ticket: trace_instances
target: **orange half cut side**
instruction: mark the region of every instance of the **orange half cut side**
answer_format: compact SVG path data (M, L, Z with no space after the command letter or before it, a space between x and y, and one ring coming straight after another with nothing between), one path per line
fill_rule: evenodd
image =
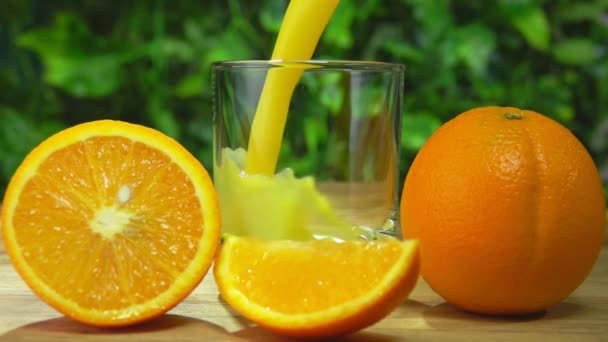
M220 236L220 218L216 192L205 168L179 143L158 131L138 125L116 121L105 120L81 124L57 133L43 142L28 155L16 171L8 186L2 209L3 238L8 255L19 274L38 296L63 314L81 322L98 326L123 326L143 321L163 314L187 296L204 277L213 259Z

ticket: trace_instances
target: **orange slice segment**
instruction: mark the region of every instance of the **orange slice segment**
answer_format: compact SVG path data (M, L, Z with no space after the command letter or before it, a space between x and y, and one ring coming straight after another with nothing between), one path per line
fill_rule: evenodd
M105 120L86 123L69 128L50 137L31 152L16 171L7 188L2 209L3 238L7 252L14 266L24 280L38 296L60 312L81 322L99 326L122 326L150 319L166 312L190 293L202 279L212 262L219 239L220 223L217 199L213 185L204 167L177 142L157 131L139 125Z
M408 296L418 279L420 262L417 241L413 240L402 242L395 239L387 239L375 241L350 241L339 243L328 240L298 241L278 240L264 240L229 235L224 238L214 265L214 274L221 296L237 311L250 320L267 329L286 336L316 338L343 335L365 328L386 316Z

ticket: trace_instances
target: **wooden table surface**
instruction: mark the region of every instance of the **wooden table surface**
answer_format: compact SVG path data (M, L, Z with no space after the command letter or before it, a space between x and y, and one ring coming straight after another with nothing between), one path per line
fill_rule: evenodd
M521 317L487 317L463 312L448 305L421 280L407 301L386 318L368 329L341 339L345 341L460 340L506 340L559 340L608 341L608 243L606 243L592 272L583 284L564 302L542 313ZM32 294L12 267L0 242L0 341L233 341L288 341L254 326L230 309L218 296L211 271L196 290L180 304L161 318L134 327L112 330L92 328L74 322L63 317Z

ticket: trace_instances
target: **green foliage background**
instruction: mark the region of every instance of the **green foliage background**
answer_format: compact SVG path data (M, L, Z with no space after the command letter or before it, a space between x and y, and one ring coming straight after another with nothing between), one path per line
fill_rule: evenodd
M239 59L268 59L288 0L167 1L43 0L3 0L0 5L0 194L4 193L8 180L26 153L44 138L65 127L81 122L104 118L118 119L152 126L178 139L211 170L212 147L210 65L213 61ZM315 59L354 59L398 62L406 65L406 76L402 144L401 179L425 139L446 120L470 108L489 104L518 106L547 114L570 128L588 149L601 171L604 183L608 185L608 0L499 0L495 1L433 0L342 0L315 54Z

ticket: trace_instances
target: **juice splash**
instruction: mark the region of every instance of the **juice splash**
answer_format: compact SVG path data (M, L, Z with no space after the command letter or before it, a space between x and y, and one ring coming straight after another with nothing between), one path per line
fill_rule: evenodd
M232 150L225 147L221 152L220 163L215 165L215 184L221 204L223 230L228 233L253 236L269 239L280 239L303 240L325 238L340 240L354 239L362 235L362 231L339 219L327 199L316 188L313 177L296 178L292 170L286 169L274 174L279 154L292 93L305 69L310 67L303 64L287 68L279 67L269 70L253 121L247 151L242 149ZM335 0L292 0L285 15L272 56L272 60L307 60L311 58L318 41L339 1Z
M272 176L256 174L247 174L243 171L247 152L243 149L232 150L225 147L222 151L222 164L215 169L215 184L222 207L222 225L225 232L237 235L255 236L259 238L274 239L304 240L326 238L337 240L348 240L356 238L365 232L350 225L337 218L334 210L325 196L317 191L313 177L296 178L291 169L285 169Z

